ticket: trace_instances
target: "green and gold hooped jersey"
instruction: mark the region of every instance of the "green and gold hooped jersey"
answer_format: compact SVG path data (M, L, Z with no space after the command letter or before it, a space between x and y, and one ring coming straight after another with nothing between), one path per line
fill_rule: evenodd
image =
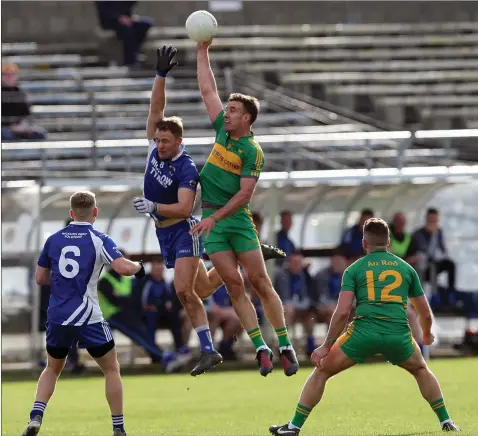
M226 132L224 126L224 112L223 110L212 124L216 131L216 138L214 146L200 174L201 192L201 197L204 209L208 204L218 206L224 206L240 189L240 181L241 177L250 177L258 179L262 170L264 163L263 152L260 146L254 139L252 132L250 136L238 138L232 138Z
M342 279L341 291L354 291L356 298L356 312L355 321L367 323L367 327L377 332L384 333L399 333L409 328L406 308L407 309L408 297L417 297L424 294L419 278L413 267L403 260L385 250L377 250L356 261L345 270Z

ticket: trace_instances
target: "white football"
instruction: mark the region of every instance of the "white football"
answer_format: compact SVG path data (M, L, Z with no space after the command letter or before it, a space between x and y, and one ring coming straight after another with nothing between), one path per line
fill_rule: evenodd
M185 25L189 38L198 43L202 42L206 42L210 40L217 34L218 26L217 22L215 18L212 14L207 11L203 10L199 10L191 14L186 21Z

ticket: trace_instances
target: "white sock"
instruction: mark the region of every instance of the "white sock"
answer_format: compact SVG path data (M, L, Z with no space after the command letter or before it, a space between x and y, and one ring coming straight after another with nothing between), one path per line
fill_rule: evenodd
M256 349L256 353L257 352L261 350L270 350L270 348L266 345L262 345L260 346Z
M440 422L441 427L442 426L446 423L451 423L453 422L451 418L448 419L444 421Z
M300 428L292 424L291 421L290 421L288 425L288 428L292 430L292 429L296 429L300 430Z
M279 347L280 352L284 351L285 350L293 350L293 349L292 345L286 345L288 346Z

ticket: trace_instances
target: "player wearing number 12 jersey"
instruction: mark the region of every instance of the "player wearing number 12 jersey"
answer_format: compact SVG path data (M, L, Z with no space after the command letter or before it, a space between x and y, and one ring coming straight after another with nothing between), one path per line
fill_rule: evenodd
M113 337L110 327L104 319L98 302L97 287L99 276L104 265L109 265L120 274L128 276L134 275L138 278L144 277L145 273L142 263L135 262L125 259L110 237L94 229L92 225L98 213L94 193L84 191L73 194L70 199L72 222L66 227L52 235L47 240L39 258L35 278L38 285L51 285L51 294L47 316L47 365L39 379L35 401L30 414L30 421L22 436L32 436L39 433L46 407L55 389L56 381L62 371L70 348L78 342L81 349L85 347L101 368L106 380L106 395L111 411L113 426L113 436L126 436L123 420L123 392ZM62 433L67 434L71 433L66 426Z
M363 245L367 255L354 263L344 272L339 300L331 321L326 341L312 353L312 361L317 367L304 386L295 414L288 424L269 427L270 432L274 435L297 436L311 411L320 401L329 378L359 363L363 363L366 358L380 353L393 364L402 367L414 376L423 396L437 416L444 431L461 431L450 418L442 396L440 385L424 360L420 350L411 335L406 312L408 298L418 312L423 333L423 343L430 346L434 340L431 330L432 322L432 314L416 271L406 262L386 250L390 243L388 226L382 219L372 218L365 222ZM355 297L356 301L356 316L344 334L339 337L345 326Z

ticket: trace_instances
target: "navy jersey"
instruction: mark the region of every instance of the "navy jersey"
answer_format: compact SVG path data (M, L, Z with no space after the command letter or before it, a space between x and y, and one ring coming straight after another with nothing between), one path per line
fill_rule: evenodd
M51 269L51 293L47 316L48 323L57 324L79 326L101 322L103 318L98 302L97 285L100 273L104 264L110 265L113 260L123 256L109 236L94 229L90 223L73 221L70 225L50 236L47 240L38 261L38 265L44 268Z
M180 153L171 159L161 160L154 140L150 140L149 149L144 180L144 197L149 200L157 203L168 204L173 204L178 203L178 192L180 188L187 188L196 192L199 181L199 174L193 161L190 157L184 150L184 146L181 145ZM160 221L166 219L162 215L152 214L152 218Z

